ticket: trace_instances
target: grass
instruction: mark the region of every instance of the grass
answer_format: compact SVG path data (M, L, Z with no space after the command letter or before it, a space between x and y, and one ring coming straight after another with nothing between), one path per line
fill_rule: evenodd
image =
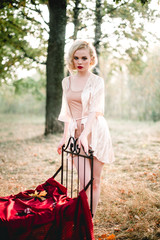
M116 160L114 164L109 165L105 165L102 176L101 187L101 196L96 215L94 219L94 227L95 239L143 240L156 240L160 239L160 148L160 122L155 123L149 122L138 122L115 120L108 121L112 137ZM0 186L0 196L4 196L17 193L29 189L33 189L38 185L53 175L60 164L60 158L56 152L57 144L61 138L60 134L46 137L43 135L44 131L44 119L41 117L16 115L0 115Z

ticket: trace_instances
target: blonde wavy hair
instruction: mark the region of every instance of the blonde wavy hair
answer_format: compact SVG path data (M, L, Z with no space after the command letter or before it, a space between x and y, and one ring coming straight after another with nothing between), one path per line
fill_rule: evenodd
M81 40L82 39L78 40L75 40L69 50L68 53L66 60L67 66L70 72L74 71L75 69L75 67L73 61L73 56L76 51L82 49L88 49L90 54L91 59L90 68L90 69L94 67L96 66L94 65L96 65L98 61L96 52L94 47L91 42L90 42L86 40Z

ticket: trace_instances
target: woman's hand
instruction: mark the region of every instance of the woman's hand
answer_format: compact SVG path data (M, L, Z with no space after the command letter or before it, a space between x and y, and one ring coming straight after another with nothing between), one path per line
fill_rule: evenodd
M65 143L67 139L68 128L69 124L68 122L65 122L64 127L64 131L63 136L60 142L59 143L58 148L57 146L57 150L58 154L61 154L62 150L62 147Z
M88 140L87 135L82 132L78 140L79 147L81 148L82 145L84 147L84 151L88 154Z
M57 151L59 155L62 153L62 147L65 143L65 139L63 137L59 143L58 148L57 146Z
M80 136L78 141L79 147L83 146L86 153L88 154L88 136L91 131L91 130L93 123L93 122L96 117L96 112L91 112L90 114L89 112L87 123L86 122L85 127L82 132Z

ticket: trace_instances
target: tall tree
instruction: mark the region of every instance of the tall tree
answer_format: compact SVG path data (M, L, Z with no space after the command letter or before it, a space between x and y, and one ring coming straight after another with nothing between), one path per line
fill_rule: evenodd
M98 63L95 69L94 68L94 73L97 74L99 73L99 65L100 49L100 43L102 39L101 40L102 34L101 26L102 24L102 0L96 0L95 13L95 31L94 44L97 54L98 59Z
M50 31L49 38L48 46L47 63L47 75L46 98L46 117L45 130L45 134L54 133L60 131L61 126L57 120L57 116L60 108L61 100L61 81L64 76L64 51L65 39L66 17L66 8L67 4L66 0L49 0L48 6L50 15L49 24Z
M74 28L73 39L75 40L77 39L77 35L80 25L79 17L80 7L79 7L81 0L74 0L74 3L75 5L73 9L73 20Z
M34 61L38 64L46 64L46 111L45 134L54 133L60 131L62 125L57 120L57 116L60 108L61 100L61 81L64 76L64 51L65 39L66 17L66 12L67 0L48 0L50 1L42 0L33 0L30 2L29 0L19 1L21 0L14 1L2 0L0 5L1 13L1 20L0 18L1 26L1 56L2 64L0 65L1 73L1 77L2 83L6 78L6 81L12 81L9 79L13 78L13 73L17 68L14 66L24 65L29 68ZM37 37L36 35L41 39L42 47L32 48L27 40L25 38L29 36ZM41 4L48 4L49 16L49 25L44 21L40 7ZM46 41L43 41L43 37L44 25L49 26L49 32L48 49L46 53ZM43 56L48 58L46 62L41 60ZM40 15L42 21L39 21L37 15ZM36 18L32 17L36 12ZM17 87L17 84L13 85Z

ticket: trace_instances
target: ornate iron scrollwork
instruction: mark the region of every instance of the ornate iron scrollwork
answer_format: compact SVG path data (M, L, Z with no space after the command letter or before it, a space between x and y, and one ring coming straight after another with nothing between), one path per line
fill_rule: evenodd
M80 150L81 150L78 143L78 137L76 140L74 137L70 137L66 146L64 144L63 148L64 152L65 150L69 150L72 154L80 154ZM89 155L84 151L84 147L82 145L82 148L86 156L88 157L92 155L93 155L93 152L90 148L89 151Z
M69 149L71 153L75 154L79 154L80 153L80 149L78 144L77 141L79 140L72 137L70 137L66 146L65 148L65 145L63 151L64 149L64 151L68 149L68 151Z

